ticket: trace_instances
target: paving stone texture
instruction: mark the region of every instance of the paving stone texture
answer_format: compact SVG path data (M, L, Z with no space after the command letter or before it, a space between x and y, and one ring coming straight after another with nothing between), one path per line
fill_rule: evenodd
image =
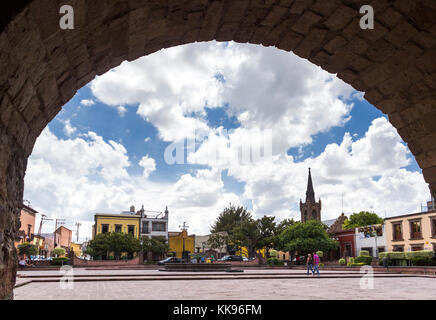
M186 279L178 280L165 279L149 281L97 281L73 282L71 289L62 289L60 282L41 282L26 284L14 289L15 300L94 300L115 299L119 300L142 299L150 300L157 299L162 300L171 299L194 300L220 299L227 300L238 299L247 300L258 299L262 300L277 299L371 299L379 300L400 299L436 299L436 278L395 275L385 275L381 277L374 278L374 289L361 289L360 284L361 279L360 274L353 272L324 272L321 277L305 276L304 272L291 272L299 277L284 279L276 278L291 273L287 271L275 272L255 271L245 272L245 276L253 276L261 274L270 274L258 279L240 279L241 275L233 276L222 273L210 275L208 280L197 280L198 275L194 273L183 273ZM157 278L163 274L158 272L132 272L127 270L120 272L81 272L80 275L121 275L146 275ZM29 276L44 276L43 272L33 273ZM325 278L326 274L335 275L337 278ZM18 277L18 282L28 281L28 279ZM225 276L230 278L214 280L214 278ZM172 278L173 274L166 277Z
M0 299L11 299L16 276L16 254L13 244L15 235L19 227L19 213L23 197L23 182L28 157L31 153L36 139L45 127L83 85L126 60L133 60L161 49L192 42L213 40L260 44L293 52L341 78L358 90L365 92L365 98L386 114L415 157L435 197L436 191L436 0L253 0L94 0L72 0L67 2L75 9L75 30L59 30L61 0L27 0L14 14L0 13L3 28L0 32L0 168ZM375 30L360 30L360 6L372 4L375 14Z

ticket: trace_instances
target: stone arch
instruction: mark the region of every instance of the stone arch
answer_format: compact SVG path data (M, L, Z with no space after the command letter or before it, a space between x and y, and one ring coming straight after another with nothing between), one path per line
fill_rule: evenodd
M359 28L359 7L368 4L367 0L107 0L72 0L67 3L75 9L75 30L59 30L59 8L63 3L59 0L22 0L3 3L0 22L0 238L0 298L11 298L16 269L13 239L19 223L17 219L22 200L23 182L28 157L39 134L81 86L126 60L132 60L164 48L199 41L215 40L259 44L293 52L341 78L356 89L364 92L367 100L386 114L414 155L432 192L436 197L436 63L436 4L433 0L397 1L375 0L371 1L375 14L375 30L363 30Z

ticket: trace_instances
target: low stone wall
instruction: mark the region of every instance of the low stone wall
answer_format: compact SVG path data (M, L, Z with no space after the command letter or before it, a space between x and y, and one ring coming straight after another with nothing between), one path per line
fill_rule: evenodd
M140 261L139 257L136 257L132 259L126 260L87 260L79 258L74 256L72 260L72 265L76 267L85 266L83 267L92 266L96 266L94 267L101 266L131 266L140 265Z

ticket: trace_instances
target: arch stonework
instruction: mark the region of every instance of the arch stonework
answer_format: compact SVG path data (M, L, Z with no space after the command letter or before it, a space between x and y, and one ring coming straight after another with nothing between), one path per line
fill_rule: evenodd
M16 254L12 242L19 225L19 211L21 207L27 158L31 154L36 138L76 91L94 78L117 66L124 60L133 60L161 49L188 43L212 40L259 44L293 52L341 78L356 89L364 92L367 100L386 114L415 157L432 192L436 196L436 4L433 0L209 0L68 0L75 12L75 30L63 30L59 28L59 9L64 3L59 0L21 0L15 15L2 14L0 28L0 250L0 299L12 298L16 269ZM367 4L373 5L375 16L375 30L361 30L359 8Z

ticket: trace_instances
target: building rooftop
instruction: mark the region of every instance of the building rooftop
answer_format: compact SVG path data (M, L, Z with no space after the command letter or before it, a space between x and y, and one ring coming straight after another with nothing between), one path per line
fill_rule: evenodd
M406 217L411 216L422 215L427 214L431 214L436 213L436 210L432 210L434 211L427 211L414 213L401 215L394 216L388 217L385 218L385 220L397 219Z
M137 218L141 217L139 216L141 215L133 214L125 214L119 213L121 214L113 213L96 213L95 216L101 216L116 217Z

